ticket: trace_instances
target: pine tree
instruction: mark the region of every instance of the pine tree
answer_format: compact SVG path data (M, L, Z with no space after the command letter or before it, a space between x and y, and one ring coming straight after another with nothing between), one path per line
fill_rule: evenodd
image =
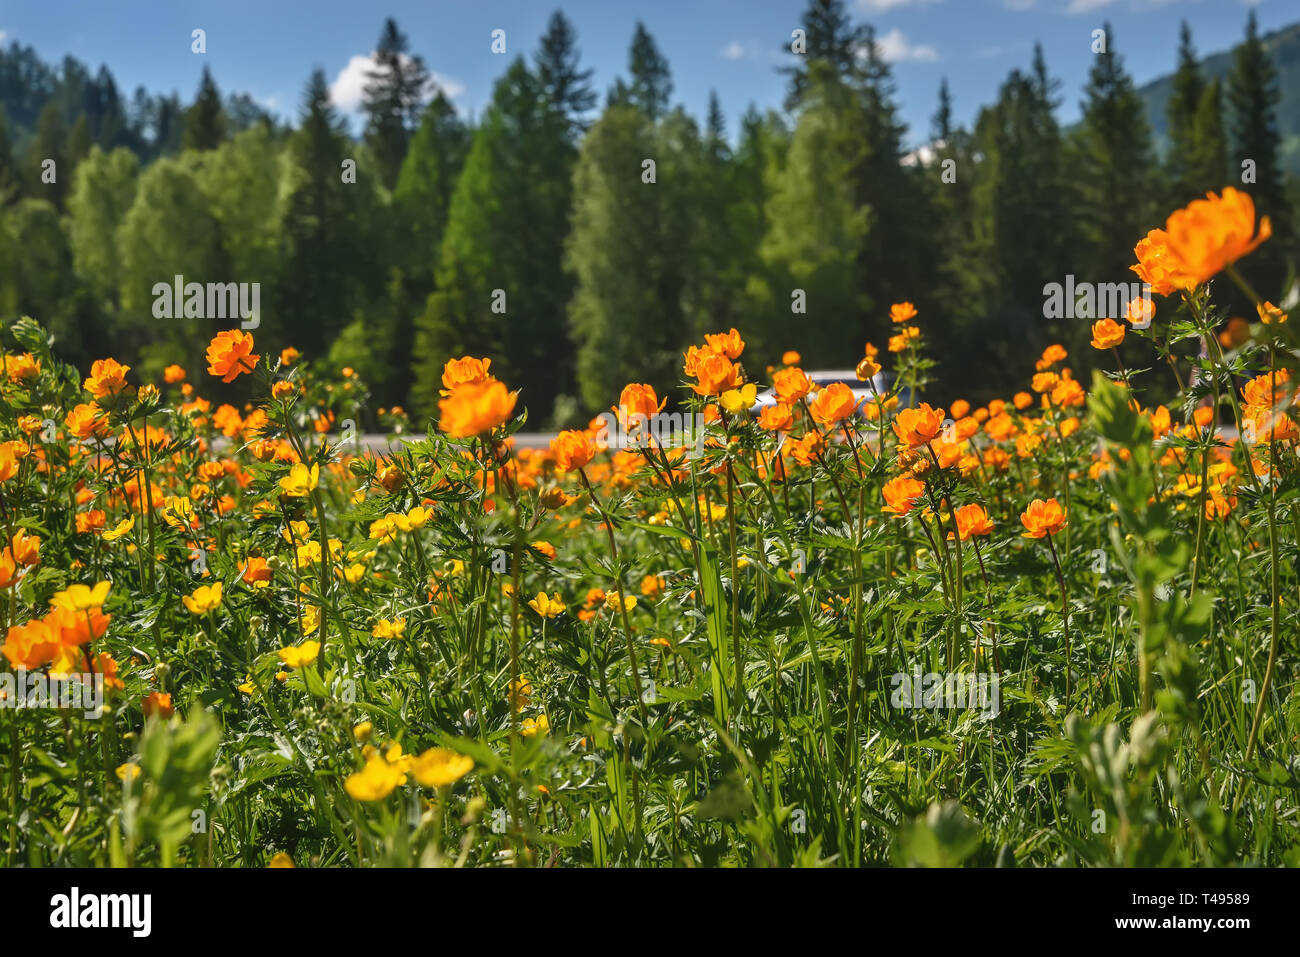
M769 170L768 230L762 241L761 255L774 276L770 307L790 325L798 324L800 351L809 365L842 365L845 357L861 353L865 318L871 303L867 301L862 270L870 212L857 200L858 171L868 147L861 101L841 82L830 64L818 62L811 66L802 101L803 107L782 167Z
M580 70L578 65L580 57L576 44L577 37L572 23L557 9L552 15L535 57L535 69L543 90L554 108L566 116L575 132L587 128L583 116L595 106L597 97L590 85L593 69Z
M809 83L809 72L815 62L827 63L840 78L846 79L853 73L862 44L861 32L853 27L842 0L809 0L809 4L801 19L805 48L803 53L797 53L792 49L793 37L785 50L798 58L795 65L778 68L780 72L789 76L785 106L789 110L796 110Z
M394 188L414 128L418 122L430 80L428 72L420 56L408 54L409 40L390 17L386 22L374 55L375 68L366 72L367 81L363 93L363 108L367 115L365 139L378 164L380 181L389 189Z
M15 162L6 111L0 105L0 211L16 199L19 191L18 173Z
M1165 166L1172 190L1169 205L1174 206L1182 205L1198 195L1199 190L1191 173L1192 156L1196 148L1196 121L1206 83L1201 73L1193 44L1189 25L1184 20L1181 26L1177 68L1172 80L1172 91L1166 110L1168 124L1169 148Z
M657 45L642 22L638 21L629 52L629 64L630 84L618 79L609 99L611 105L626 103L640 109L652 123L662 117L667 111L673 87L668 63L659 50Z
M1245 38L1233 51L1233 68L1228 78L1227 91L1234 170L1234 178L1240 179L1238 186L1253 195L1258 215L1269 215L1276 238L1260 258L1270 262L1269 279L1275 281L1281 279L1281 246L1291 239L1291 212L1286 193L1285 176L1279 161L1280 137L1277 112L1280 101L1277 68L1259 36L1255 14L1252 10L1248 17ZM1253 183L1248 173L1253 171Z
M675 171L685 165L673 147L684 138L680 135L658 137L656 183L645 183L642 173L647 143L656 142L655 128L641 109L618 103L608 107L584 138L574 174L572 226L566 246L566 264L577 283L568 311L577 352L577 377L588 417L616 401L622 387L631 381L649 382L665 395L680 379L680 353L690 334L683 305L683 252L691 237L675 234L673 225L690 206L683 199L684 186Z
M359 174L355 183L343 182L343 161L352 157L345 126L330 101L327 80L319 68L312 73L303 93L300 126L289 142L290 176L281 231L285 264L278 288L277 312L285 342L304 349L344 327L364 287L373 288L384 279L377 269L364 270L358 267L374 258L360 255L366 246L363 208L371 179Z
M534 422L544 421L556 396L566 385L571 351L565 335L565 307L573 287L561 264L562 247L555 238L566 233L570 192L566 174L572 151L567 120L553 108L539 81L521 58L515 60L494 88L492 102L475 134L453 195L440 252L435 291L429 298L424 315L417 319L412 404L424 415L434 412L441 368L448 358L469 354L493 357L493 371L521 392Z
M54 101L50 101L41 112L38 120L34 138L27 152L24 175L26 195L48 201L58 210L62 211L72 172L68 160L68 137L60 109ZM54 177L54 182L47 182L46 170ZM47 161L53 161L53 166L46 167Z
M227 122L220 94L208 68L204 67L196 100L186 114L184 128L184 145L186 149L205 150L215 149L225 139Z
M1094 283L1129 282L1133 245L1161 216L1153 202L1151 138L1144 105L1116 50L1113 30L1108 22L1104 27L1107 40L1106 52L1096 54L1081 108L1084 117L1073 144L1078 156L1074 173L1078 186L1079 219L1083 230L1084 247L1076 271L1084 274L1082 278Z
M1189 195L1185 201L1205 195L1209 190L1219 191L1228 180L1228 147L1223 115L1221 85L1219 79L1212 79L1205 86L1201 93L1193 124L1192 148L1187 165Z

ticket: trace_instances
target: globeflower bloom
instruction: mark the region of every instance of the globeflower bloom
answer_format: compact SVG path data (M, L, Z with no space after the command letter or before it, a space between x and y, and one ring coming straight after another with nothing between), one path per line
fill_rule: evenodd
M792 367L777 371L773 377L774 390L782 403L791 406L799 402L813 390L813 383L799 367Z
M1225 268L1254 250L1272 235L1272 226L1268 216L1260 217L1257 233L1254 203L1250 194L1226 186L1221 195L1212 192L1168 216L1165 228L1152 230L1134 247L1139 263L1131 268L1159 294L1167 295L1176 289L1187 290L1207 281Z
M1107 318L1094 323L1092 327L1092 339L1091 344L1095 349L1104 350L1116 347L1124 341L1126 330L1125 326L1111 319Z
M222 585L219 581L210 586L200 586L190 595L182 596L182 601L193 616L204 614L217 608L222 603Z
M229 330L218 333L211 341L206 352L209 374L220 377L224 383L230 383L240 374L253 371L260 357L252 352L254 341L251 334L238 330Z
M277 653L279 658L283 664L291 668L300 668L312 663L318 658L320 647L320 642L313 640L306 640L300 645L281 648Z
M493 378L489 371L491 358L480 359L468 356L457 359L450 359L445 363L442 375L443 395L448 397L458 386L470 384L480 384L488 382Z
M126 374L131 367L123 365L111 358L93 361L89 378L83 382L83 387L97 399L115 396L126 388Z
M916 317L917 311L912 302L903 302L891 305L890 312L890 318L892 323L897 324L902 324Z
M885 501L884 511L888 512L900 517L907 515L924 493L925 487L923 482L907 476L899 476L885 483L882 490Z
M943 429L944 413L943 409L934 409L926 402L914 409L905 409L899 413L893 424L894 431L900 442L911 448L918 448L926 445L937 437Z
M955 510L955 514L958 534L962 541L969 541L972 537L989 535L994 527L985 509L979 504L973 503L961 507ZM950 539L953 532L949 532Z
M1041 538L1047 535L1059 533L1067 524L1066 511L1054 497L1048 500L1034 499L1021 517L1022 523L1027 530L1023 537L1034 538Z
M412 760L409 771L422 786L438 788L449 786L473 769L474 763L472 758L446 748L433 748L423 752Z
M514 410L518 393L509 392L504 384L497 380L491 380L462 384L453 389L449 396L439 401L440 418L439 426L451 436L461 438L477 436L491 431L509 419Z
M590 462L596 453L595 441L586 433L574 430L567 430L558 434L551 442L551 450L557 469L563 472L573 471L582 468Z
M831 427L853 416L857 407L857 399L851 388L842 382L835 382L823 389L809 405L809 409L815 421L824 427Z
M546 619L552 619L564 612L565 606L558 593L551 599L543 592L538 592L537 597L527 603L538 615Z

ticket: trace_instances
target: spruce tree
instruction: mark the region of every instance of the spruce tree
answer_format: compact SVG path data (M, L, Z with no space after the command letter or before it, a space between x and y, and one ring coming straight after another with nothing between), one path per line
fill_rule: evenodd
M1172 79L1172 92L1166 108L1169 141L1167 158L1165 164L1171 188L1170 205L1182 205L1197 195L1199 190L1190 171L1196 146L1196 124L1205 84L1194 49L1189 25L1184 20L1181 26L1177 68Z
M378 165L380 181L390 190L394 187L414 128L419 120L429 82L429 75L421 57L408 54L409 40L392 18L387 18L374 55L375 68L366 72L367 81L363 93L363 108L367 116L365 139Z
M1280 99L1277 68L1259 36L1255 14L1252 10L1248 17L1245 38L1233 51L1233 66L1228 78L1227 91L1235 185L1253 195L1258 215L1270 216L1276 238L1262 258L1272 260L1271 278L1280 279L1281 264L1279 247L1291 239L1291 214L1285 186L1285 176L1279 161L1280 137L1277 113Z
M580 54L576 44L577 36L571 22L557 9L552 15L535 57L535 70L545 94L554 108L566 116L575 132L585 129L586 124L583 118L596 104L597 98L589 83L594 71L579 69Z
M208 68L205 65L196 99L185 115L183 143L186 149L205 150L215 149L225 139L227 122L220 94Z

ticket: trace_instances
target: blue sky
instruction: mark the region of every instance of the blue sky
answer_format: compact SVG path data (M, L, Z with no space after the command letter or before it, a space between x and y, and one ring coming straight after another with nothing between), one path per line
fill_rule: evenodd
M286 117L295 117L304 82L313 66L324 68L343 106L356 105L365 58L372 50L385 16L394 16L463 114L478 113L489 99L493 82L517 52L531 55L552 9L561 8L576 25L585 66L596 68L594 82L601 95L626 68L627 48L637 19L644 20L670 62L675 86L673 99L703 117L710 89L717 91L733 134L737 119L751 101L761 108L779 105L785 80L773 68L791 58L785 53L805 0L391 0L385 5L342 0L122 0L3 0L0 4L0 39L32 44L48 62L69 53L95 67L107 63L125 93L141 84L153 91L177 91L190 100L203 66L209 64L223 92L244 91ZM969 123L980 106L990 102L1010 69L1028 64L1035 40L1043 43L1050 71L1064 81L1062 120L1072 121L1089 65L1091 32L1106 18L1113 22L1115 45L1140 84L1173 68L1179 20L1188 19L1202 54L1226 48L1240 38L1248 9L1254 6L1264 32L1300 19L1300 5L1284 0L846 0L856 19L874 24L884 52L893 63L900 105L912 145L925 139L941 76L949 79L959 120ZM190 35L195 27L207 31L207 55L192 54ZM507 57L491 53L491 31L506 30Z

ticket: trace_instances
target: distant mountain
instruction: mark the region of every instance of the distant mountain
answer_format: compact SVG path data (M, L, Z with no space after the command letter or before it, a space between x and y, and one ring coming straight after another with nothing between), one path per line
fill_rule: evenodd
M1278 83L1281 95L1278 111L1279 128L1282 136L1281 159L1283 167L1292 174L1300 175L1300 22L1261 36L1263 44L1273 61L1278 72ZM1172 90L1172 73L1142 86L1139 91L1147 106L1149 120L1162 156L1167 146L1167 106ZM1232 54L1230 50L1202 57L1201 66L1203 75L1225 81L1232 67Z

